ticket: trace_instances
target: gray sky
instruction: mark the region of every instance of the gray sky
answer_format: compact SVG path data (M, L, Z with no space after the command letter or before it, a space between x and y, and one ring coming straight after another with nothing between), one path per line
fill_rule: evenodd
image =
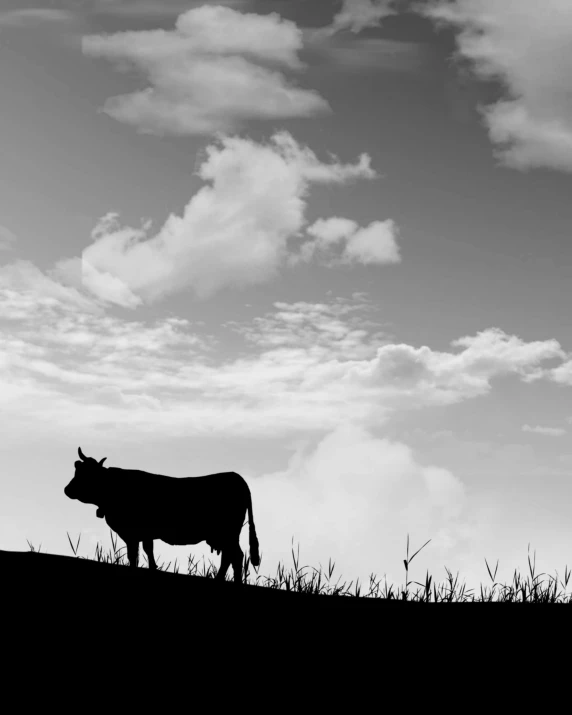
M0 407L4 420L0 514L1 549L26 549L26 538L44 551L69 553L66 534L81 534L87 554L97 539L109 544L109 533L92 508L66 500L62 490L72 475L78 447L109 464L184 477L234 469L251 484L265 573L272 573L278 558L289 562L292 537L305 564L336 562L336 572L348 579L376 574L401 581L407 532L415 549L432 538L413 566L442 580L447 566L474 585L488 578L484 561L499 561L499 577L508 581L514 568L525 569L529 542L543 571L563 573L570 537L570 399L572 348L569 318L572 139L572 8L566 0L547 0L551 11L532 1L467 0L419 5L366 0L214 3L125 1L5 2L0 15ZM156 544L162 558L191 552Z

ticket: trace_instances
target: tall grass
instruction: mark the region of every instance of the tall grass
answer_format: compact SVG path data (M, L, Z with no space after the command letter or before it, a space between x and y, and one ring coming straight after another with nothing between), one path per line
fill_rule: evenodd
M493 574L485 558L487 570L493 585L488 589L481 585L478 594L458 583L458 572L455 578L446 566L448 577L442 584L436 584L427 572L424 583L409 580L409 567L414 558L430 541L428 541L409 558L409 535L407 535L406 557L403 561L406 575L405 586L394 591L394 584L388 587L386 579L382 590L381 581L373 573L369 577L369 585L366 593L359 581L340 584L340 579L334 584L332 580L335 565L330 558L326 572L311 566L299 566L299 545L297 554L292 550L293 567L287 571L285 566L279 561L275 576L267 576L257 573L254 582L251 577L249 557L244 562L244 581L249 584L294 592L338 596L374 598L420 602L494 602L551 603L572 603L572 595L565 592L572 572L565 567L564 580L542 573L535 576L536 557L531 561L529 548L528 561L530 574L525 581L515 569L511 585L503 585L496 581L498 561ZM117 536L110 530L112 546L106 553L100 543L96 544L94 561L124 566L128 565L125 546L117 547ZM211 559L207 565L203 556L201 561L191 554L188 558L187 575L214 578L218 569ZM75 546L68 533L68 540L73 553L78 558L89 558L78 555L81 533ZM172 562L166 563L157 563L158 571L169 571ZM176 559L173 565L173 573L180 573ZM411 583L420 587L414 593L409 590ZM549 584L537 580L547 575ZM35 553L35 547L28 541L29 549ZM558 582L564 590L558 591Z

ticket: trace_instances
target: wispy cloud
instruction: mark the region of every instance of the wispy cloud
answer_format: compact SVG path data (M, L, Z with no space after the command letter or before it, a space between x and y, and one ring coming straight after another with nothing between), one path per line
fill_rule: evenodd
M226 6L238 8L249 5L249 0L97 0L91 11L97 14L133 17L168 17L177 16L193 8L208 5Z
M377 175L370 165L370 157L364 154L354 163L322 163L309 148L301 146L286 132L274 134L270 143L264 144L237 137L226 137L206 149L207 159L199 168L198 175L208 183L193 196L181 216L171 215L155 236L147 237L147 229L120 228L114 215L106 216L93 232L94 243L83 251L82 258L61 261L56 268L72 285L80 285L103 301L133 308L145 302L155 301L168 294L191 289L201 298L207 298L225 287L259 284L270 280L296 251L290 240L299 235L303 227L307 193L312 183L343 184L360 178L371 179ZM380 223L356 230L348 237L344 256L354 262L392 262L395 253L393 224Z
M161 134L210 134L230 131L250 119L274 119L290 117L308 117L329 110L329 105L317 92L298 88L281 72L265 65L283 66L292 71L304 68L297 54L302 47L302 33L295 24L274 13L268 15L244 14L223 6L205 6L188 11L178 18L173 31L157 30L85 36L82 45L84 54L94 57L102 57L121 64L130 63L148 77L150 84L146 89L108 99L102 110L116 119L137 126L140 131Z
M342 30L349 30L354 33L358 33L366 28L378 26L382 20L396 12L394 8L396 4L396 0L342 0L342 5L341 9L334 17L331 25L323 29L324 34L333 34Z
M379 346L390 342L388 334L380 328L379 321L372 318L380 309L364 295L355 292L350 299L338 298L327 303L310 303L302 301L291 303L278 302L274 303L275 310L244 324L229 322L224 326L242 335L249 343L266 350L282 349L303 350L313 351L315 355L319 354L322 360L347 360L373 358Z
M428 47L421 42L398 40L384 37L364 35L361 30L380 26L385 18L397 14L398 3L391 0L381 0L377 2L370 0L345 0L339 13L335 15L331 24L316 28L304 28L303 33L306 48L314 53L317 60L332 66L337 66L346 71L373 70L399 72L418 72L423 70L430 58Z
M417 42L407 42L381 38L348 37L321 38L315 35L309 36L309 46L324 56L325 60L334 66L339 64L345 71L372 69L389 72L418 72L423 70L429 60L427 47Z
M441 23L452 25L459 30L457 41L459 57L469 61L476 75L481 78L500 81L507 96L481 110L497 155L502 162L513 168L547 167L572 172L572 96L570 92L570 76L572 69L572 4L566 0L503 2L496 0L438 0L427 5L419 4L420 11Z
M24 9L0 12L0 29L2 26L9 27L22 27L47 23L56 23L67 22L73 20L74 14L66 10L50 8L27 8Z
M2 311L0 315L1 319L15 321L28 320L31 315L37 315L39 311L46 311L47 314L76 311L102 313L102 307L91 297L87 297L85 293L71 286L67 286L43 272L29 261L20 260L0 267L0 288L2 299Z
M523 431L548 436L552 436L556 437L566 434L566 430L562 428L551 427L545 426L530 426L526 423L522 428Z
M40 424L44 433L72 428L84 434L113 425L117 440L151 432L164 438L220 432L229 435L281 436L324 433L346 423L368 427L382 424L394 413L435 405L449 405L489 393L492 381L511 373L525 381L543 362L562 358L563 352L555 340L527 342L493 329L454 341L450 352L392 342L374 318L374 306L358 296L328 303L279 303L267 315L217 328L217 336L210 335L208 327L173 316L148 323L108 315L101 307L24 261L0 267L0 411L10 415L10 430L18 434ZM244 337L246 346L238 358L224 350L225 329Z
M17 240L16 236L11 230L4 226L0 224L0 251L11 250Z

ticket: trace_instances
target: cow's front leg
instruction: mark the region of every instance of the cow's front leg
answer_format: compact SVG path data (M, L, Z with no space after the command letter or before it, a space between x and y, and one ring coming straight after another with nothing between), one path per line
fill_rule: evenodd
M156 570L157 566L154 558L153 547L153 543L154 545L153 539L147 539L143 541L143 548L148 558L149 566L149 570Z
M133 541L129 540L131 541L126 542L127 546L127 551L129 563L131 567L138 567L139 547L139 541Z

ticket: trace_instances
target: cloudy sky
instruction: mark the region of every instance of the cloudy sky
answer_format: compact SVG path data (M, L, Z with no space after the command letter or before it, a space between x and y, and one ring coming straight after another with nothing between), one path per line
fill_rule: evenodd
M570 560L572 479L572 335L570 330L572 122L572 4L567 0L458 0L417 3L395 0L230 0L222 3L178 0L1 0L0 24L0 407L2 418L0 517L0 549L27 550L26 538L46 552L71 554L65 532L81 540L84 555L91 555L96 541L110 546L109 530L92 507L65 499L63 488L72 477L78 448L108 464L183 477L234 469L250 483L263 559L261 573L273 574L278 559L289 564L292 541L300 546L300 562L318 567L335 560L337 576L367 581L370 573L401 583L407 533L413 550L432 539L413 563L412 578L446 578L445 565L472 586L488 580L485 557L507 583L515 568L526 571L528 544L540 571L562 573ZM191 553L156 542L160 561Z

